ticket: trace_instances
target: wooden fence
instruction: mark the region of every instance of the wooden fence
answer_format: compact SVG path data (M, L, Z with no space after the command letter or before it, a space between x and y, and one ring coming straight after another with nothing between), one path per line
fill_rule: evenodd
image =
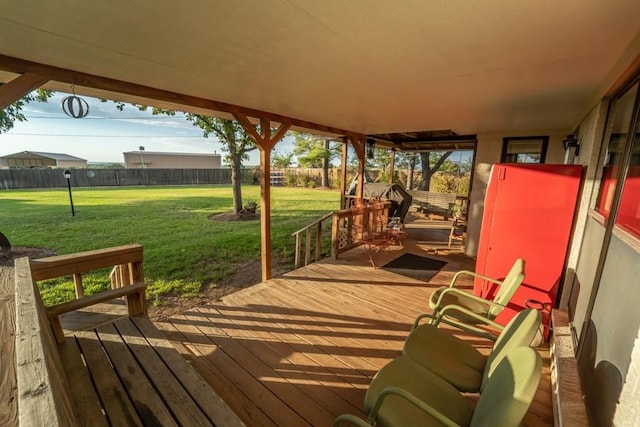
M71 186L76 187L122 186L171 185L228 184L232 183L230 169L71 169ZM54 188L67 186L67 182L63 175L63 169L9 169L0 171L0 189ZM248 169L242 171L243 183L253 183L255 171Z

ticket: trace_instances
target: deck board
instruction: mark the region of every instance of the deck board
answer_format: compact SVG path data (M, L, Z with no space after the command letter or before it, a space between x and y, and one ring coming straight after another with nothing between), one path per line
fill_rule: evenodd
M374 254L376 265L382 265L406 251L447 261L447 265L428 283L405 277L377 268L372 268L366 253L358 248L346 253L337 260L325 260L228 296L156 324L220 395L249 425L296 426L300 425L329 426L337 415L347 412L363 416L362 405L367 387L376 371L401 353L403 342L416 316L427 309L429 295L439 286L448 284L453 274L460 269L473 269L473 260L453 251L426 255L425 248L409 241L404 246ZM542 382L530 411L524 421L524 425L535 426L552 425L548 346L540 349L544 362ZM490 349L491 342L454 331L486 352Z

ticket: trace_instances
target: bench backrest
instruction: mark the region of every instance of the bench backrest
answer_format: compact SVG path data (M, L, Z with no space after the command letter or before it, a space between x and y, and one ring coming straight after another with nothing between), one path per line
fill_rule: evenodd
M414 201L427 203L448 209L455 203L456 199L456 194L450 193L446 193L434 192L419 190L413 190L409 192L414 199Z
M51 426L63 426L76 425L77 421L71 400L71 394L48 318L37 287L32 277L29 259L26 257L15 260L16 335L16 349L19 425L30 426L46 425Z

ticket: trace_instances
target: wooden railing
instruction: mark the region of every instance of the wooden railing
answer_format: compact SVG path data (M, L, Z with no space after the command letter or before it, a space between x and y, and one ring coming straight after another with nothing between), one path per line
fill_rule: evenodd
M82 284L82 274L103 268L113 267L110 276L111 288L115 289L138 282L144 282L143 263L143 247L138 244L127 245L72 254L55 256L31 260L31 269L34 280L38 281L67 276L73 276L76 295L78 299L84 297L84 292Z
M329 236L329 232L325 233L326 227L323 227L323 223L333 216L333 211L321 217L312 223L297 231L291 234L296 238L295 251L295 267L296 269L314 262L318 262L323 257L323 253L329 253L330 248L324 249L324 235Z
M349 209L345 209L326 214L317 220L292 234L296 238L295 251L295 269L320 261L329 251L334 259L337 255L362 244L367 234L382 230L388 222L388 213L391 203L387 201L376 201L366 206L355 206ZM324 247L329 240L322 237L328 237L327 228L323 224L331 218L330 248Z
M146 314L145 289L143 267L143 247L138 244L133 244L109 248L30 260L30 274L35 282L50 279L69 276L73 277L76 293L76 300L52 306L46 309L56 339L60 342L65 339L59 317L63 314L85 307L116 298L126 297L129 315ZM111 290L98 293L85 298L82 286L82 274L110 267L114 267L110 274L111 284Z
M367 233L374 233L383 229L386 225L388 221L388 214L390 202L379 201L367 206L359 206L334 212L332 224L332 257L335 259L338 255L364 243Z

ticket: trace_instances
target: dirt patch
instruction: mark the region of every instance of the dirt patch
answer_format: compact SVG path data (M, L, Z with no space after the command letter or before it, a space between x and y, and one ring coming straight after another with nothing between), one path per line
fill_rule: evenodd
M207 286L196 297L187 297L176 295L162 297L162 301L160 306L149 306L148 315L150 319L157 321L165 319L187 311L191 309L218 301L225 296L262 282L262 275L261 260L252 260L238 266L234 275L226 281L213 287ZM272 276L276 277L290 270L290 266L282 260L272 260Z
M43 248L15 247L14 246L8 254L0 254L0 266L13 266L15 259L27 256L32 259L53 256L58 254L54 251L49 249Z
M249 213L237 214L233 212L224 212L226 213L214 214L210 215L207 219L214 221L244 221L259 220L260 218L259 213Z

